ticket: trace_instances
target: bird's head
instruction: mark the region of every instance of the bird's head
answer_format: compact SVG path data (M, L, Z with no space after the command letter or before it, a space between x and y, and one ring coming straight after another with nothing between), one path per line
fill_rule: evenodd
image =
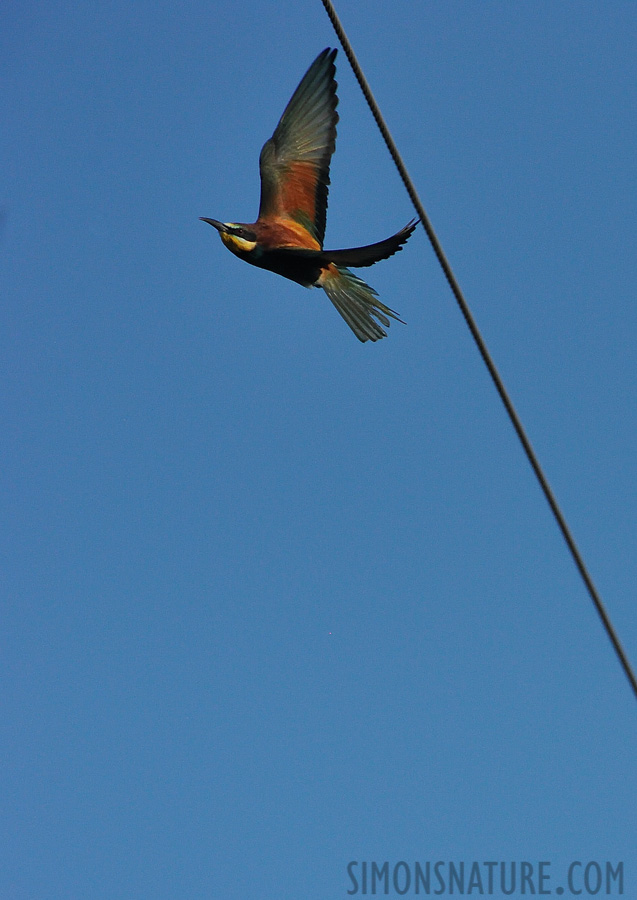
M256 247L257 241L257 235L251 230L250 226L239 223L224 223L210 218L200 217L202 221L206 222L217 229L223 242L231 251L240 255L250 252Z

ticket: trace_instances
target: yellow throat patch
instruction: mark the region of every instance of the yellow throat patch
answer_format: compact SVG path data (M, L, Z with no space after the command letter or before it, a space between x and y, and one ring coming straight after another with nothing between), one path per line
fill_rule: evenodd
M221 232L221 238L226 247L232 251L249 252L256 247L256 241L251 241L229 233Z

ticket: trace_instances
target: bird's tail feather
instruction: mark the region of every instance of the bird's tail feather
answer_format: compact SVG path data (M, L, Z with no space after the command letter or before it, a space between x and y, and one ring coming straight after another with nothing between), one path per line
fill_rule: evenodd
M378 323L375 318L386 327L390 327L390 318L403 322L396 313L382 303L373 289L345 267L332 264L322 272L317 285L322 287L337 310L361 342L369 340L376 341L386 336L386 332Z
M412 220L408 225L386 240L362 247L322 252L325 259L339 266L368 267L381 260L388 258L402 249L402 245L407 241L418 224L418 220Z

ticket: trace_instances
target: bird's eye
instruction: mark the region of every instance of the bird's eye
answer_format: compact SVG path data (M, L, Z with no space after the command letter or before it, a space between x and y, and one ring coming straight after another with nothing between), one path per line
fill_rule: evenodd
M240 226L235 226L230 229L230 233L234 236L248 241L253 241L256 239L254 233L250 231L250 230Z

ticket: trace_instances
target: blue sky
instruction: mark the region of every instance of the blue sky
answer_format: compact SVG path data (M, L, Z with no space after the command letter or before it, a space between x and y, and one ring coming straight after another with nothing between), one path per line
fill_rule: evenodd
M320 3L36 3L5 3L0 54L3 118L0 255L2 301L2 856L0 896L10 898L347 898L349 861L549 861L553 892L572 861L625 861L625 895L637 893L637 709L632 695L421 229L402 253L364 273L385 302L404 317L379 344L359 344L321 291L309 291L237 261L198 216L252 222L258 209L258 157L294 88L317 53L336 42ZM337 9L632 662L637 664L637 522L636 303L637 14L633 3L340 3ZM341 51L337 58L340 118L327 225L328 247L379 241L408 222L413 212Z

